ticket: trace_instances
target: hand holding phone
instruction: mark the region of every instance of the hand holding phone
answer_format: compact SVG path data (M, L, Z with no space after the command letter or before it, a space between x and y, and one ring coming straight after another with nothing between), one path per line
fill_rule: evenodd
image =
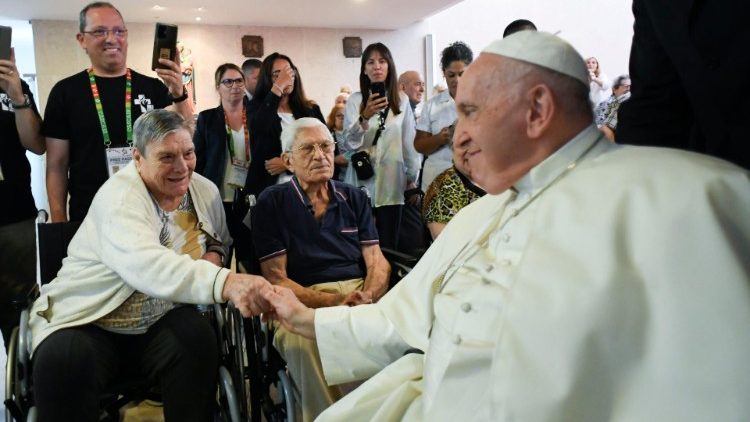
M373 82L370 86L370 91L371 95L373 95L377 93L382 99L382 97L386 97L386 90L385 83L383 82Z

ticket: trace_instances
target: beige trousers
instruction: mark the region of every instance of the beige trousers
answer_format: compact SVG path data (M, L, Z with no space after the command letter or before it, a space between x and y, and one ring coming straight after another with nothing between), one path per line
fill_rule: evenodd
M303 422L311 422L323 411L345 394L340 386L328 386L324 377L316 342L290 332L275 322L274 346L286 362L290 376L299 389L301 397L300 402ZM362 289L364 282L363 278L345 281L320 283L309 287L314 290L331 293L347 294L355 290Z

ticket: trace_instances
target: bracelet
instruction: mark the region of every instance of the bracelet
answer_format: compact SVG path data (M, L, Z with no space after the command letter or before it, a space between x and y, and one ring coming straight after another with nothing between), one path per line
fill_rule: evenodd
M172 102L174 103L178 103L184 101L188 98L188 93L187 89L183 84L183 94L177 97L172 97Z
M24 94L24 102L20 104L16 104L11 101L11 107L15 110L26 109L31 107L30 97L26 94Z

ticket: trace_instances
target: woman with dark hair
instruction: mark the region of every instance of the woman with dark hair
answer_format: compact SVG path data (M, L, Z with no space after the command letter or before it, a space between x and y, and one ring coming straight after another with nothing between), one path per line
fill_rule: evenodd
M343 135L345 108L345 103L339 103L337 102L331 110L326 120L326 124L331 133L335 143L335 151L334 162L335 166L334 175L334 180L343 180L343 176L349 162L348 158L346 155L347 151Z
M413 114L406 95L398 91L397 84L398 74L390 51L383 43L377 43L368 45L362 56L360 74L360 92L353 93L348 99L344 121L344 135L347 146L354 153L351 158L352 163L345 181L367 190L373 207L381 246L396 249L405 190L415 188L420 164L420 158L413 145L415 131ZM373 89L375 83L385 85L385 96L379 94L379 88Z
M473 61L473 54L470 48L463 42L457 41L445 48L441 55L441 66L447 85L448 89L433 97L425 104L416 126L417 130L414 145L417 151L425 155L426 159L422 173L421 188L425 193L435 177L452 166L452 142L453 128L457 118L456 106L454 101L459 80L465 69Z
M249 129L250 113L245 95L244 74L236 64L226 63L219 66L215 72L215 88L221 101L218 107L202 111L198 116L197 125L193 138L197 160L195 171L211 180L219 189L226 215L228 229L234 241L233 246L237 261L246 265L251 259L252 246L249 231L242 221L244 214L244 207L235 206L235 202L241 203L241 188L245 187L249 170L263 171L262 161L255 160L258 153L256 145L250 142Z
M248 175L247 193L258 195L262 189L275 183L283 183L291 178L286 169L280 156L282 152L280 137L282 129L295 120L304 117L314 117L325 123L319 106L306 97L299 71L288 56L275 52L264 59L253 99L250 104L250 110L252 117L250 128L251 141L258 144L262 154L258 159L263 161L265 167L262 173Z

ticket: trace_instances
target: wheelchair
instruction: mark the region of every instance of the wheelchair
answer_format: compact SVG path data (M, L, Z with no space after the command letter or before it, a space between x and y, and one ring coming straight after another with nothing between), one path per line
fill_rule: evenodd
M226 305L198 305L198 311L211 320L216 331L219 351L219 381L216 394L217 402L214 419L218 421L235 422L248 420L248 384L244 321L239 311L230 303ZM29 295L27 306L22 311L19 326L14 329L7 351L5 390L5 421L36 421L36 411L33 400L32 367L30 356L30 332L28 327L30 303L40 294L37 285ZM41 210L37 219L37 284L42 285L51 281L62 266L62 260L67 254L67 246L81 223L74 222L64 223L46 223L47 213ZM100 399L103 420L119 420L119 409L128 403L145 399L159 401L159 394L153 392L145 382L129 381L114 387L114 393L104 394Z

